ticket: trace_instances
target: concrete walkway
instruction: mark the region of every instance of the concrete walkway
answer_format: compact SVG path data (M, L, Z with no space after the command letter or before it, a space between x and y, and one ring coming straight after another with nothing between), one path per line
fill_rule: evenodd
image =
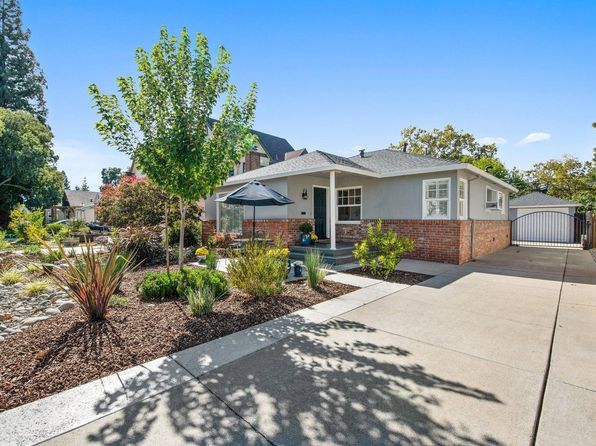
M596 432L596 265L587 252L528 248L511 248L447 271L423 283L365 302L366 294L381 293L382 283L360 291L363 306L346 305L341 314L322 323L312 323L295 333L224 365L202 373L200 354L173 358L195 378L51 440L48 444L276 444L374 445L414 444L531 445L537 432L537 444L593 444ZM323 304L316 311L332 311Z

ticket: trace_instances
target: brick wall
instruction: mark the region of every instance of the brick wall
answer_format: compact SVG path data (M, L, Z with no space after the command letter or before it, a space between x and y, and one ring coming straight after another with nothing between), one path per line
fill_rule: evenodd
M251 151L245 156L245 170L246 172L260 168L260 157L259 153Z
M415 244L415 250L407 256L407 258L458 264L464 263L471 260L471 245L472 221L466 220L382 220L382 226L384 230L391 228L397 235L411 237ZM508 221L474 221L474 257L482 256L509 246L510 230L510 225ZM338 241L356 242L365 239L368 223L374 224L375 220L364 220L359 224L336 224L336 236Z
M214 220L204 220L206 221L202 221L202 244L206 244L209 237L210 236L215 234L216 230L216 221Z
M477 220L473 222L474 240L474 257L479 257L505 248L510 245L510 239L511 223L507 220L498 220L494 221L486 220Z
M267 238L274 239L280 237L284 245L290 246L298 243L300 235L298 227L302 222L309 221L314 227L314 219L257 219L255 224L256 230L259 236L263 236ZM248 238L252 233L252 219L243 220L243 235Z

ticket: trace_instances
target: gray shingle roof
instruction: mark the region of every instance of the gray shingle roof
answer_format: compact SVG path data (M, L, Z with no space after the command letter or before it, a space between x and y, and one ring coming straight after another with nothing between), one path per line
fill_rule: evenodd
M234 182L247 181L266 176L290 174L293 172L319 168L331 167L337 165L351 167L362 170L364 172L370 172L370 170L359 165L346 158L319 151L315 151L295 158L292 158L285 161L273 164L230 177L228 181Z
M510 200L510 207L531 206L579 206L579 204L563 199L547 195L541 192L533 192Z
M363 158L359 155L348 158L360 165L380 174L405 173L410 170L415 170L436 167L451 166L456 167L463 164L457 161L427 157L429 156L416 155L392 149L384 149L365 153Z
M99 199L99 192L90 191L74 190L64 190L64 194L66 199L65 205L74 206L88 205L93 203L97 203Z

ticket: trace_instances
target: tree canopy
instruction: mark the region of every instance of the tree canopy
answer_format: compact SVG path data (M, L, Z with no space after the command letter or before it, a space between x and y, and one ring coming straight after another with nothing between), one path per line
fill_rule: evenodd
M255 142L249 130L254 118L256 102L256 84L252 84L244 100L237 99L237 89L229 80L230 53L221 45L213 63L209 49L207 38L200 33L196 35L194 48L191 47L191 38L185 27L179 37L170 36L164 26L161 31L159 40L150 53L140 48L136 52L138 75L136 81L131 77L118 77L117 82L121 100L115 95L102 94L96 85L90 85L89 90L100 118L95 126L105 142L133 157L143 173L168 194L180 198L181 218L183 222L187 202L201 199L213 194L215 189L225 181L234 165L252 148ZM222 104L220 118L209 128L208 121L220 100ZM180 245L180 262L182 257L184 224L181 224Z
M58 158L53 152L51 144L52 134L48 128L31 114L25 111L14 111L4 108L0 108L0 176L0 209L5 215L18 203L23 202L31 209L48 207L59 202L62 196L64 176L56 169L56 162Z
M122 169L117 167L108 167L106 168L102 168L101 172L102 184L107 185L117 185L122 177L123 173Z
M458 160L467 157L472 159L485 158L491 158L495 157L497 150L496 144L480 144L471 133L460 130L456 130L451 124L447 124L443 129L439 129L435 128L430 131L412 126L404 128L401 132L401 139L397 145L390 145L390 148L394 148L402 150L406 144L409 153L447 159Z
M18 0L3 0L0 4L0 107L16 110L26 110L42 121L46 122L47 112L44 94L47 84L41 68L28 44L30 33L29 29L23 30L21 15L21 10Z

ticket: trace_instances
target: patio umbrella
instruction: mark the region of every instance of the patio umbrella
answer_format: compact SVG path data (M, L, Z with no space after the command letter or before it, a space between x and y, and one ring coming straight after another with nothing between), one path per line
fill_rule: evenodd
M255 239L255 215L257 206L283 206L294 203L293 201L269 187L256 180L254 180L233 191L224 197L219 198L214 201L230 204L253 206L252 238Z

